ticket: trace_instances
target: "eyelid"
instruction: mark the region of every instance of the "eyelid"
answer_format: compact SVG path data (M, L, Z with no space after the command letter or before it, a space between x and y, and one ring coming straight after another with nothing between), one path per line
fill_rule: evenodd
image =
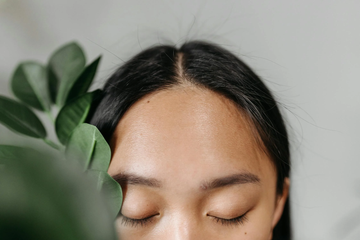
M245 213L237 217L229 219L217 217L216 216L208 215L207 216L211 217L215 221L223 225L229 225L227 226L234 225L241 225L245 223L248 220L246 214L249 212L245 212Z
M144 226L149 223L153 221L153 217L159 215L159 213L143 218L139 219L130 218L120 213L119 215L121 218L121 223L125 226L130 225L132 227Z

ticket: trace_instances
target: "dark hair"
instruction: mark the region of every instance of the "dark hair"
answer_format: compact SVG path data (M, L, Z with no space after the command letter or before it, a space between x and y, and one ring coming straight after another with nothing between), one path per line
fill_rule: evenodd
M260 79L245 63L228 51L216 45L198 41L193 41L184 44L178 49L172 46L156 46L143 51L121 66L107 81L104 88L103 97L96 109L92 114L90 123L97 126L108 143L120 119L124 114L137 100L150 93L179 85L185 81L208 89L221 94L235 102L245 113L253 124L263 147L277 168L277 192L282 194L284 178L289 177L290 165L290 157L288 136L284 122L276 102L268 89ZM283 214L273 233L273 239L290 239L291 231L289 207L289 200L287 200Z

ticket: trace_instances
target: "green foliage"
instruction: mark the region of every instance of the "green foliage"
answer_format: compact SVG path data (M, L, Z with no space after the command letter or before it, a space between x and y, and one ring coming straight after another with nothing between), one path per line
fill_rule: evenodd
M7 229L2 226L16 226L10 224L22 224L26 231L22 233L18 231L12 232L17 239L115 239L113 224L99 213L94 202L98 193L88 193L92 191L102 192L107 204L105 209L112 222L118 214L122 201L122 191L119 183L110 177L107 173L111 157L111 149L97 128L89 124L84 123L94 103L101 95L101 90L87 92L95 76L101 56L87 66L84 53L79 45L73 42L61 47L52 54L47 67L35 61L28 61L20 63L12 75L11 86L14 94L22 103L0 95L0 122L13 131L30 137L43 139L45 143L59 151L59 156L51 156L33 149L14 146L0 145L0 193L7 193L0 198L0 239L8 239ZM45 112L53 123L59 143L53 141L47 138L47 134L43 124L31 108ZM87 180L93 183L94 188L86 187L81 178L73 177L77 174L83 176L86 171ZM37 235L39 226L49 231L43 235ZM56 103L59 108L55 122L52 113L57 110L52 103ZM59 167L59 172L53 172Z
M31 137L38 138L46 138L46 131L43 125L39 119L29 108L22 104L11 99L7 98L3 96L0 96L0 122L6 126L10 129L14 131Z
M73 42L65 45L56 51L50 58L48 66L50 89L51 96L53 101L60 107L64 105L67 98L70 90L82 72L86 63L85 56L80 46L77 43Z
M88 169L102 171L107 171L110 161L111 155L111 151L109 146L101 134L96 127L85 123L78 126L74 131L71 136L65 151L67 158L76 159L83 169Z
M99 63L101 59L101 56L100 56L84 69L80 76L77 78L72 87L67 97L66 103L68 103L75 98L87 92L95 76L97 69Z
M109 212L109 213L114 220L117 216L120 210L122 203L123 194L120 186L107 172L95 170L90 170L89 169L88 174L96 180L98 190L102 191L107 197L106 199L108 204L107 204Z
M24 62L19 64L14 73L12 79L11 84L14 95L24 103L30 106L39 110L49 112L50 110L51 101L50 99L46 74L46 68L42 64L32 61Z
M25 161L28 159L35 159L40 156L39 152L35 151L34 149L7 145L0 145L0 163L7 164L8 162L19 161Z
M71 134L75 128L79 125L84 122L90 110L93 100L100 94L100 90L96 90L96 91L88 93L78 97L63 107L59 113L56 119L55 124L55 128L57 136L59 140L62 144L66 144Z
M84 53L80 46L74 42L70 42L57 49L51 56L47 68L42 64L35 61L29 61L21 62L15 70L11 80L11 85L14 95L24 103L17 102L6 97L0 96L0 122L16 133L20 133L28 136L42 139L48 144L57 149L62 148L46 137L46 131L42 123L33 111L25 105L41 111L45 111L51 120L54 121L53 114L52 102L56 102L60 109L55 125L56 133L61 144L65 145L72 131L79 125L85 121L94 100L100 93L100 89L91 93L87 93L96 73L101 57L99 57L85 68L86 61Z
M51 155L41 151L31 155L24 155L30 151L34 153L36 151L18 147L0 146L0 154L10 155L11 161L7 158L0 157L0 182L0 239L37 240L61 240L65 239L70 240L117 240L113 222L114 218L108 211L107 199L100 195L97 189L96 180L84 174L74 165L62 160L60 155Z

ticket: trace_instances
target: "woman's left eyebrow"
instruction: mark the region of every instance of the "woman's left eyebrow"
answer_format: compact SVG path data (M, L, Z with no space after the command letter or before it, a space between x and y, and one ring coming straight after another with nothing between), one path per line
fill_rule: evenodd
M257 175L247 172L243 173L235 174L232 175L218 178L202 183L200 187L203 190L209 190L222 187L238 184L245 184L249 183L258 184L261 182L259 177Z

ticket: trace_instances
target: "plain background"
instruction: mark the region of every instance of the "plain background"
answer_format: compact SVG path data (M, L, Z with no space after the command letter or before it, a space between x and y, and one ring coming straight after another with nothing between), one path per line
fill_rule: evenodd
M8 82L16 66L20 61L32 59L45 63L51 53L62 44L75 40L83 46L89 62L101 54L103 59L93 88L99 88L110 74L121 64L135 54L149 46L166 43L179 45L185 41L198 39L212 41L230 50L250 65L262 78L276 96L289 123L293 154L293 168L291 182L291 201L295 240L317 240L360 239L360 126L360 78L360 1L324 1L316 0L289 1L199 0L166 1L162 0L103 0L99 1L77 0L0 0L0 95L12 96ZM15 134L0 125L0 144L25 144L29 139Z

